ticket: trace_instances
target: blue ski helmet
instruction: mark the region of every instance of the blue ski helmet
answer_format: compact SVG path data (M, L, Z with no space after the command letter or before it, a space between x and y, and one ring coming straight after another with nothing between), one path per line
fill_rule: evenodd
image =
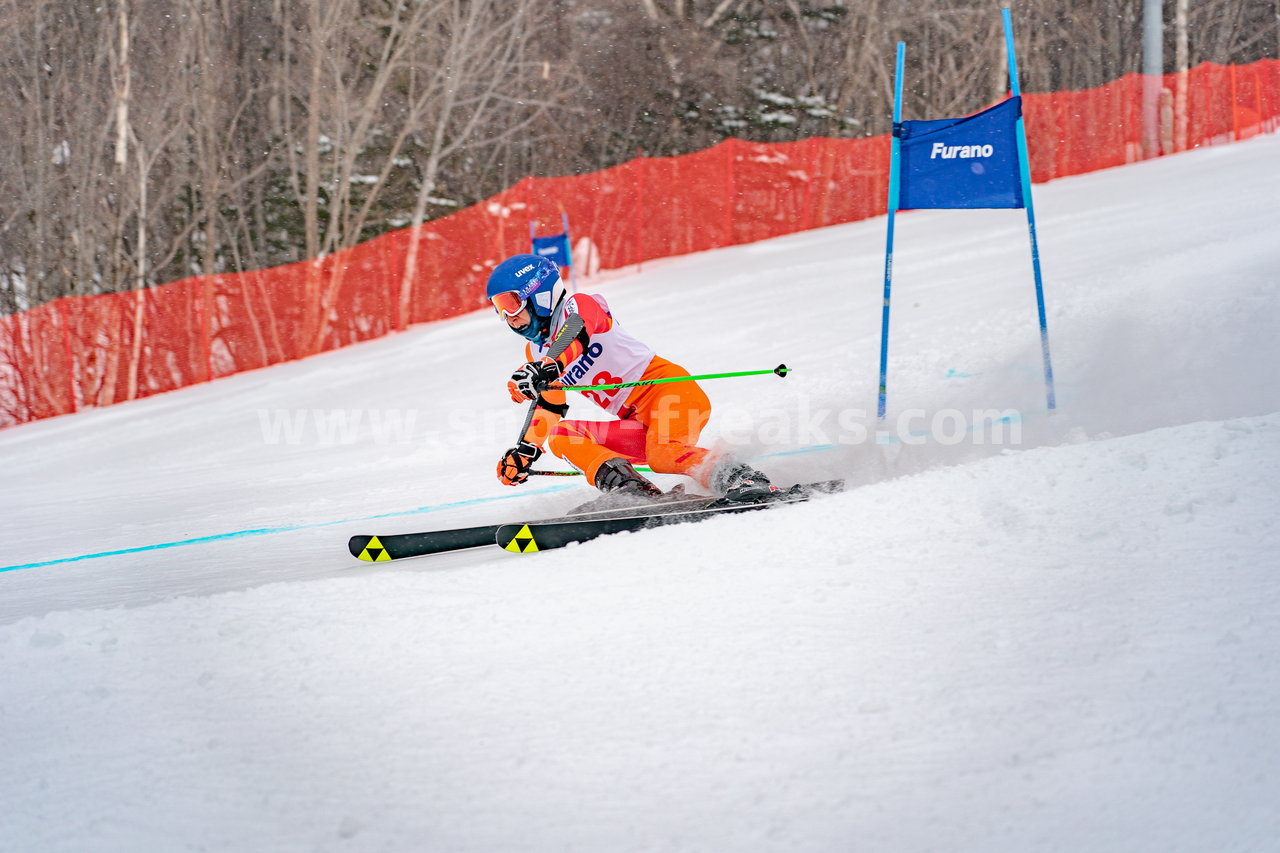
M556 304L563 295L558 267L551 259L531 254L518 254L504 260L490 274L487 285L486 295L500 315L514 315L527 306L531 316L530 323L513 331L540 346L545 345L549 335L551 317Z

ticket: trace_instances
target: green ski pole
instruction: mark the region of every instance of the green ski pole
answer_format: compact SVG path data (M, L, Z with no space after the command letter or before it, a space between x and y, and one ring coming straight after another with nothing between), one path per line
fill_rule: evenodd
M583 391L596 390L607 390L666 383L770 374L774 374L783 378L791 371L783 363L772 369L735 372L635 381L637 382L583 386L548 386L547 390ZM552 470L529 470L528 474L538 476L582 476L581 472ZM643 472L652 472L652 469L638 465L635 470ZM533 409L531 406L530 415L531 419Z
M774 374L780 377L784 377L792 370L781 363L776 368L770 369L663 378L651 380L642 380L625 383L579 386L567 385L554 385L548 386L547 390L581 391L600 390L608 390L675 382L680 382L770 374Z
M583 476L583 473L578 471L552 470L530 470L528 473L535 476L555 476L559 477L578 476ZM654 473L651 468L638 465L634 467L637 472Z

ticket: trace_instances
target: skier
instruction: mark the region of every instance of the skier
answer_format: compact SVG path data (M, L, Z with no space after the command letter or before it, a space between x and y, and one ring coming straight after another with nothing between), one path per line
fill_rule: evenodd
M581 392L616 417L617 421L567 420L566 391L551 386L615 384L691 375L685 369L659 356L617 324L602 295L567 293L555 262L533 254L518 254L501 262L488 278L487 297L511 330L526 339L526 362L513 373L507 387L514 402L538 401L534 418L519 443L504 454L497 467L498 479L511 486L527 482L530 470L547 443L551 452L569 463L601 491L658 497L662 490L635 470L634 464L648 464L654 472L684 474L729 500L751 502L763 499L778 491L762 473L740 462L717 456L696 443L711 414L711 403L701 388L693 381ZM551 345L567 324L573 341L554 358L550 356Z

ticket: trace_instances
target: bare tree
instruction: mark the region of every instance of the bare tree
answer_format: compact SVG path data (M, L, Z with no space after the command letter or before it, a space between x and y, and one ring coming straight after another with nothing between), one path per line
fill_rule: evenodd
M642 153L662 156L702 149L730 136L755 141L875 135L890 129L894 41L908 42L907 113L923 118L979 109L1002 95L1007 84L998 13L982 0L249 0L0 0L0 107L7 121L0 154L0 312L12 312L62 296L134 290L195 274L252 269L326 256L394 228L414 225L492 194L530 174L572 174L613 166ZM1012 0L1025 92L1096 87L1140 68L1140 0ZM1277 56L1278 0L1169 0L1165 70L1181 73L1203 61L1230 63ZM309 286L306 347L319 347L343 271L326 278L318 265ZM1163 107L1172 117L1167 148L1185 148L1185 86L1179 85ZM398 283L401 315L422 261L414 245ZM146 380L100 365L102 393Z
M409 100L405 126L421 127L426 131L418 137L419 166L418 189L414 202L411 224L416 230L422 225L431 196L436 188L443 163L461 152L485 146L496 147L521 137L545 112L571 93L563 91L546 100L535 91L512 91L511 81L535 78L534 66L541 63L525 49L530 35L543 25L527 3L514 7L499 0L443 0L435 6L442 17L432 29L449 35L435 44L425 43L421 59L408 68L409 89L417 95ZM417 270L421 240L411 240L399 292L399 316L403 323L409 316L409 302Z
M306 4L307 26L295 34L288 54L297 60L280 75L281 97L291 96L298 112L290 114L283 134L303 156L291 162L308 257L318 258L369 238L372 214L391 202L392 193L409 206L408 223L422 223L443 163L460 152L512 140L554 101L538 98L527 82L535 76L524 46L543 24L535 3L492 0L438 0L428 3L405 0L335 0L325 4ZM327 316L342 285L343 271L339 266L324 280L313 263L308 285L314 310L304 331L308 350L321 346ZM413 243L403 276L402 307L416 272L417 244ZM282 2L277 10L282 23L298 20L299 11Z

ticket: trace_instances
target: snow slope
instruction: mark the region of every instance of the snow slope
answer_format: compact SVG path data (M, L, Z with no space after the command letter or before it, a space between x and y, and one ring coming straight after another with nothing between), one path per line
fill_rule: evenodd
M554 514L582 500L585 486L556 479L507 490L490 473L522 420L502 388L520 347L483 312L325 355L133 403L0 431L6 477L0 495L0 850L1273 850L1280 835L1280 557L1280 239L1280 138L1271 136L1038 186L1036 194L1060 412L1046 415L1024 220L1015 212L916 212L898 218L889 419L874 421L884 223L874 220L649 265L596 283L629 328L696 373L790 365L793 375L707 383L717 410L706 440L755 458L779 481L849 473L859 488L802 506L619 537L534 556L482 549L386 567L358 564L345 553L346 537Z

